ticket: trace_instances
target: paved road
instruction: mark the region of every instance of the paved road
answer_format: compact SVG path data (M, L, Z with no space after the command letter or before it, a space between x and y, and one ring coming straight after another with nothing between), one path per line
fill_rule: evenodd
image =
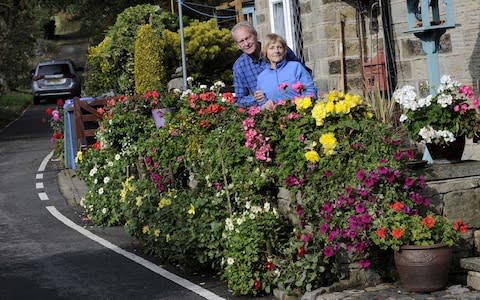
M185 280L132 252L128 252L101 238L110 238L114 243L123 241L126 248L130 246L125 240L125 236L119 228L86 230L81 220L81 213L68 205L58 190L56 180L59 170L54 162L48 160L48 155L53 148L49 140L51 130L48 125L41 122L42 114L47 105L30 106L22 117L8 127L0 131L0 299L223 299L215 294L190 281ZM227 298L228 293L221 282L206 279L206 286L223 291Z

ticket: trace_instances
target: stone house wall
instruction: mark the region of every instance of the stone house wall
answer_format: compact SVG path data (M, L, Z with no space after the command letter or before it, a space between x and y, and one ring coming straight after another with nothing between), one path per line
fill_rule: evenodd
M305 63L314 71L314 78L319 90L323 92L341 87L341 61L342 45L340 37L340 23L344 20L344 34L343 47L346 90L353 92L363 92L363 63L367 62L375 56L379 47L383 47L384 42L381 14L373 18L379 23L379 32L370 33L370 12L363 10L363 14L353 6L362 1L344 0L297 0L300 8ZM455 5L455 15L457 27L450 29L442 36L439 54L440 72L451 76L462 83L472 85L478 95L480 88L480 10L480 0L456 0ZM404 33L407 28L406 0L391 0L390 2L395 59L398 86L408 83L418 86L428 79L426 57L422 49L420 40L410 33ZM271 31L269 7L268 0L255 0L256 15L260 38Z

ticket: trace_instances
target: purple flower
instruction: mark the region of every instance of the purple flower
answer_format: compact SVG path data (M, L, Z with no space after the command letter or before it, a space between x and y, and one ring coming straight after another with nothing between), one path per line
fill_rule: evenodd
M303 133L299 135L298 140L303 143L305 139L304 134Z
M330 257L334 255L334 250L331 246L327 246L327 248L326 246L323 252L325 256L326 257Z
M296 212L297 216L299 216L301 219L304 215L304 210L301 204L297 204L296 208Z
M329 230L329 225L326 223L325 223L321 225L320 229L320 233L324 234L325 233Z
M365 171L362 169L358 171L356 175L356 176L359 181L363 181L365 177Z
M362 268L369 268L371 264L371 262L369 261L370 260L364 259L359 262L359 263Z
M363 203L358 203L355 207L355 211L360 214L365 212L365 203L361 202Z

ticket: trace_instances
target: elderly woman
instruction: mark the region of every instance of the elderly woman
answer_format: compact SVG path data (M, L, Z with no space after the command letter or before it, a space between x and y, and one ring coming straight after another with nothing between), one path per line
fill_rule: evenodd
M269 63L269 67L260 73L257 80L257 90L263 91L263 98L257 101L262 108L270 108L275 103L281 100L292 99L296 97L301 97L310 96L313 100L317 100L317 90L310 74L301 63L294 61L288 61L285 59L287 47L285 40L281 36L272 33L267 35L263 46L262 53Z

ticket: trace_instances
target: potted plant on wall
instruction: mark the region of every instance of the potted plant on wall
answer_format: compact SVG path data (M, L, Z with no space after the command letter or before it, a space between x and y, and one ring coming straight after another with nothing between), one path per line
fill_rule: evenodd
M432 156L433 160L446 160L451 162L461 160L465 144L465 138L473 138L479 131L479 116L477 111L480 106L480 97L474 98L473 90L470 86L462 85L447 75L441 76L441 82L436 95L428 95L422 98L417 96L416 90L413 86L407 85L395 91L393 95L394 100L399 103L404 111L400 118L401 122L413 141L424 143Z
M413 208L411 200L399 200L392 203L389 209L376 219L370 235L373 242L384 250L392 249L394 251L395 265L404 288L409 291L416 292L429 292L442 289L446 286L452 259L452 247L458 242L460 235L468 231L468 227L460 220L452 222L446 217L429 210L421 211Z

